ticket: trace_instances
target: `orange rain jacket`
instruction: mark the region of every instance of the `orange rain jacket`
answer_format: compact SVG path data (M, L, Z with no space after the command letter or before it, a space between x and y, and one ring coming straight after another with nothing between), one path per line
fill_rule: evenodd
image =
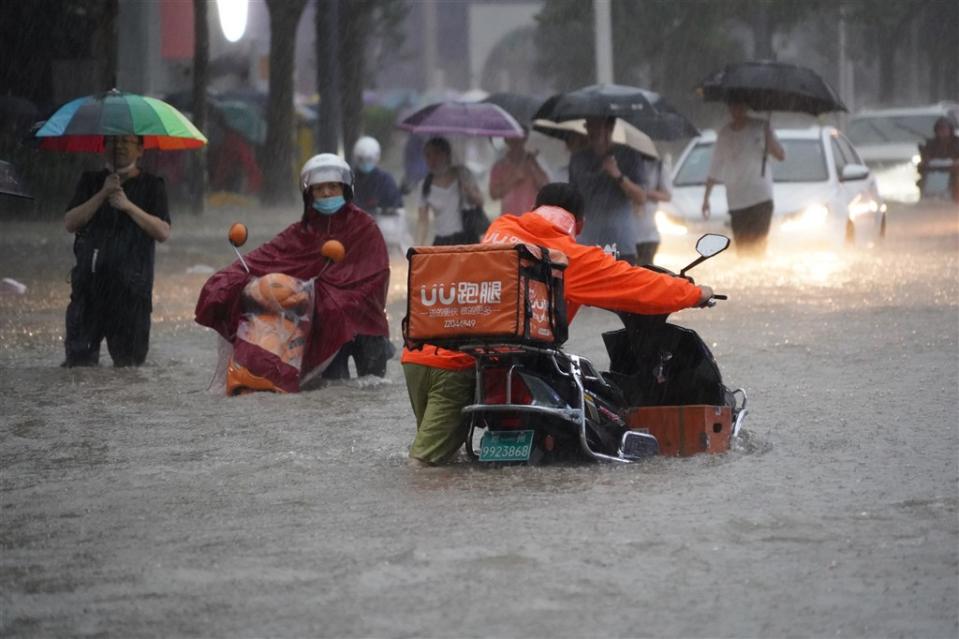
M580 306L585 305L611 310L651 315L671 313L697 304L702 293L698 287L681 278L659 273L640 267L634 267L607 254L600 247L583 245L576 242L573 231L575 220L571 214L559 208L545 206L519 216L505 215L498 218L492 223L483 239L483 243L526 243L543 246L563 252L569 258L564 277L564 294L566 299L568 321L572 321ZM420 350L404 349L401 362L451 370L464 370L474 367L474 358L459 352L426 345Z

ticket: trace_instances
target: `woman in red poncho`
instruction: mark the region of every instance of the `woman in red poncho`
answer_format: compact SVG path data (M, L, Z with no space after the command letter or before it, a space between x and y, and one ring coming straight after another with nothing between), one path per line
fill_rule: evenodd
M197 323L214 329L234 346L233 362L257 378L268 380L278 391L297 392L303 383L320 373L326 378L348 378L348 357L353 356L358 375L385 375L386 362L393 354L385 311L389 277L388 253L382 236L372 217L352 204L352 172L348 164L334 154L322 154L309 159L301 172L304 207L302 219L290 226L270 241L245 256L249 274L238 261L210 277L201 291L195 313ZM271 273L280 273L313 283L313 310L302 353L302 364L298 370L273 353L235 336L245 311L244 289L251 280ZM338 240L345 248L345 257L336 263L323 256L321 249L327 240Z

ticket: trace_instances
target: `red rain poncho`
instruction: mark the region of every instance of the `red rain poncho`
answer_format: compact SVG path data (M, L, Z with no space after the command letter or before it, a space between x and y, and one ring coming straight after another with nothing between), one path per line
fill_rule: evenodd
M271 273L283 273L302 280L314 279L314 314L302 361L302 374L307 375L330 360L342 346L358 335L389 336L385 307L389 278L388 253L382 236L372 217L348 202L340 211L331 216L320 216L310 209L301 222L294 223L269 242L244 256L250 273L237 261L210 277L201 291L195 311L196 323L212 328L233 344L238 325L243 314L242 291L250 278ZM288 379L292 373L276 356L261 349L245 349L234 354L239 363L260 371L274 369L283 379L273 381L287 390L298 390L298 379ZM328 239L340 240L346 250L345 258L340 263L331 263L321 255L321 248Z

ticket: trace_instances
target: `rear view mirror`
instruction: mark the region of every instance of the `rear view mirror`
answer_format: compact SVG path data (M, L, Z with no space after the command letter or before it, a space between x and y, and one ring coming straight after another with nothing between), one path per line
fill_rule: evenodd
M709 258L713 257L728 248L730 241L728 237L717 234L705 234L699 238L696 245L696 249L700 256L680 271L680 276L684 276L687 271Z
M840 177L840 181L851 181L864 179L868 177L869 173L868 167L860 164L847 164L842 169Z
M696 245L697 252L703 257L708 258L713 256L725 250L729 246L730 242L729 238L725 236L716 234L706 234L699 238Z

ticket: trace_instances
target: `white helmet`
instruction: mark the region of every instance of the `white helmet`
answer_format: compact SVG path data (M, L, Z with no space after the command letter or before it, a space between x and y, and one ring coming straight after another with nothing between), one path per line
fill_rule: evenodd
M304 165L300 173L301 187L305 193L310 186L327 182L341 182L344 186L344 194L347 200L352 199L353 174L349 165L337 155L329 153L324 153L312 157Z
M358 139L354 145L352 157L354 164L358 164L364 161L371 161L374 165L378 164L381 157L381 146L375 138L368 136L363 136Z

